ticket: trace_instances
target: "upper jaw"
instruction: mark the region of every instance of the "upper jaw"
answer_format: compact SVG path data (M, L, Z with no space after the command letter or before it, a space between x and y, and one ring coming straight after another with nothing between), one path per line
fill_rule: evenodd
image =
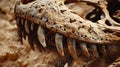
M90 21L86 20L75 14L71 13L71 10L67 9L65 5L61 4L62 8L56 7L53 6L58 5L61 3L57 4L49 1L49 4L55 4L51 6L46 2L34 1L28 4L23 4L18 0L15 6L15 13L16 17L20 17L28 20L32 22L40 25L41 26L49 29L56 32L57 33L59 33L69 38L78 39L76 40L81 41L93 44L119 44L120 42L120 38L119 36L114 34L116 31L117 33L120 32L119 27L103 25L101 24L93 23ZM115 32L113 33L109 32L106 33L104 30L105 30L108 29L112 31L113 32ZM63 10L64 8L65 12L66 13L59 13L59 11ZM59 8L59 9L54 11L50 8L55 8L53 9ZM40 13L39 14L39 10L41 10L42 8L42 12ZM91 31L93 32L89 32L89 30ZM65 20L63 19L66 18ZM74 20L76 21L73 21Z

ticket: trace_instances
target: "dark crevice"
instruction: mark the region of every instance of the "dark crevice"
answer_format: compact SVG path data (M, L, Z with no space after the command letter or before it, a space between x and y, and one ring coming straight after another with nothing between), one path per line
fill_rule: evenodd
M109 20L106 20L105 23L106 24L109 26L113 26L112 25Z
M99 9L94 9L93 11L87 14L86 19L93 21L91 22L96 22L102 18L99 17L103 14L102 13Z
M120 1L118 0L108 0L108 6L107 4L108 7L107 8L109 12L111 17L117 22L120 23L120 19L113 17L114 13L118 10L120 10Z
M35 1L36 0L21 0L22 3L25 4Z

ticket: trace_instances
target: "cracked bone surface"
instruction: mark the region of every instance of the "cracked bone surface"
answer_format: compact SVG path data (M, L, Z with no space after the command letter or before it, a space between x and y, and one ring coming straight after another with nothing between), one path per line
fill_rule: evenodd
M103 0L94 1L86 0L63 0L36 0L28 2L23 0L21 2L18 0L17 1L15 7L15 13L16 17L23 18L20 24L23 25L25 26L25 31L28 33L29 33L29 29L26 29L30 26L28 25L27 27L27 22L25 22L25 25L24 24L23 19L27 20L30 21L31 25L31 31L32 29L34 32L34 28L37 28L37 27L33 26L32 25L36 24L38 27L38 30L37 32L39 41L43 47L46 47L48 41L45 39L47 39L46 34L46 29L51 30L49 31L55 32L55 35L53 35L53 44L55 40L55 45L57 49L58 53L60 53L63 57L65 53L63 52L64 47L62 46L67 45L68 49L69 52L74 59L74 60L82 63L84 61L79 60L79 54L77 53L77 49L76 47L79 41L79 46L84 54L88 57L90 57L91 56L90 51L93 52L94 56L98 58L99 57L98 54L99 53L105 56L107 53L108 44L109 45L119 45L120 43L120 26L119 22L115 21L110 15L109 11L107 8L107 1ZM31 45L32 48L33 46L33 36L30 34L28 37L29 42ZM88 10L84 8L81 7L81 4L88 5L85 7L89 7ZM63 40L66 40L62 38L66 38L67 40L67 44L64 44ZM101 50L97 49L99 48L103 49ZM48 36L48 40L50 39ZM91 49L89 48L90 46L91 48ZM85 13L87 14L82 14ZM43 29L42 28L46 28ZM78 9L79 8L81 9ZM19 25L18 26L19 28Z

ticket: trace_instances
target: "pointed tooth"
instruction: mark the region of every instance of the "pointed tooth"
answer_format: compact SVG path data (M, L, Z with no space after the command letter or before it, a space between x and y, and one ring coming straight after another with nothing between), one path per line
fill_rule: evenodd
M38 36L36 32L37 32L39 25L38 24L34 24L34 31L33 32L34 36L35 40L34 38L35 42L35 43L40 52L44 52L45 50L45 49L41 44L38 39Z
M23 27L21 23L21 18L17 18L17 22L18 30L18 35L20 36L20 40L23 45Z
M68 63L65 63L64 67L69 67Z
M106 56L106 50L104 44L103 46L102 44L101 49L103 56Z
M33 38L31 34L28 34L28 41L30 45L30 46L32 49L33 51L34 49L34 42Z
M60 54L62 56L64 56L63 45L63 41L62 43L63 36L57 33L56 32L55 38L55 42L57 50Z
M98 58L99 56L97 49L97 47L98 46L94 45L89 46L91 47L94 57Z
M75 60L78 60L78 57L76 51L76 47L75 40L73 39L68 39L67 41L68 49L70 53Z
M107 53L109 56L112 55L112 47L113 49L112 45L107 45L106 49L107 51Z
M31 23L31 31L33 31L34 27L34 23Z
M22 32L19 28L18 31L18 33L21 44L23 44L22 36Z
M27 36L26 32L23 32L22 35L25 40L26 40L26 36Z
M16 18L16 21L18 29L21 29L21 22L20 18Z
M29 35L29 24L28 20L25 20L25 26L24 24L25 30Z
M17 22L16 20L18 28L22 31L23 31L23 27L21 23L21 18L17 18Z
M22 32L22 38L26 39L25 38L26 36L24 28L24 20L25 19L21 18L20 22L19 26L20 24L20 29Z
M22 27L24 24L24 20L25 19L21 18L21 23Z
M27 36L25 29L25 19L21 19L21 21L23 33L22 34L24 35L22 35L25 40L26 40L26 34Z
M80 43L80 46L84 54L88 57L90 57L90 55L87 48L87 44L85 43Z
M18 11L17 6L20 5L20 0L16 0L15 9L14 7L14 11L15 14L18 12L17 9Z
M44 32L43 28L40 26L39 25L37 33L39 42L40 42L43 47L46 47L46 42Z
M20 20L17 16L16 20L17 26L19 24Z

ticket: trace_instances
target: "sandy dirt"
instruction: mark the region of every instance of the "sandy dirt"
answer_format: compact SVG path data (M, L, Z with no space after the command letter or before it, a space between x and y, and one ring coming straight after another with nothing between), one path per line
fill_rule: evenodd
M23 46L22 44L21 44L19 40L18 34L17 33L17 29L16 22L14 16L13 9L14 11L15 0L0 0L0 67L51 67L53 63L54 64L57 61L55 61L57 57L58 59L57 53L51 51L41 52L37 50L39 49L35 48L36 49L35 51L31 50L31 49L26 41Z

